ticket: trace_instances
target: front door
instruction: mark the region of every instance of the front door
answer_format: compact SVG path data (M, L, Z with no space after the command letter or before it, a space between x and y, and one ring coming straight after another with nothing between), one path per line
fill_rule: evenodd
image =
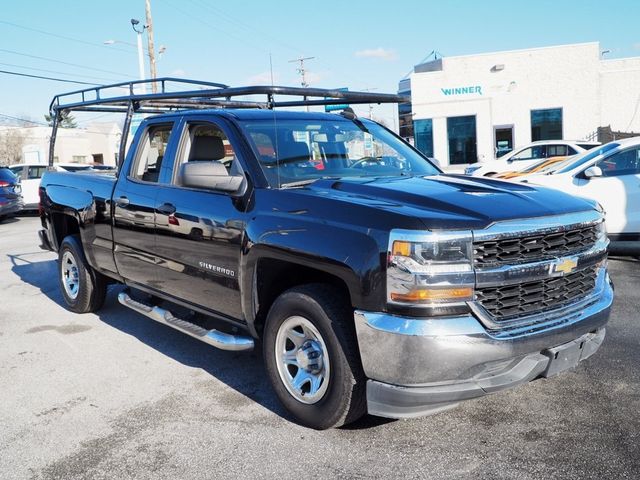
M118 271L126 280L154 288L157 288L157 263L155 253L155 205L162 162L166 155L170 158L169 143L174 124L165 122L159 123L150 123L136 144L132 146L132 159L128 162L129 170L120 174L113 194L113 217L114 256Z
M512 151L514 147L513 136L513 126L511 125L509 126L498 126L494 127L495 137L495 142L494 146L495 152L495 158L498 158Z
M607 232L614 235L619 234L640 233L640 147L633 147L600 160L597 164L601 169L603 174L601 177L593 177L589 179L579 179L575 191L578 195L597 200L603 207L606 213Z
M245 220L243 209L238 199L226 193L187 187L181 182L180 167L184 162L221 162L227 167L227 171L237 173L241 171L234 146L222 125L194 120L186 122L182 129L179 152L172 170L168 171L156 198L156 252L159 258L160 275L159 286L163 292L231 318L242 319L239 285L239 267Z

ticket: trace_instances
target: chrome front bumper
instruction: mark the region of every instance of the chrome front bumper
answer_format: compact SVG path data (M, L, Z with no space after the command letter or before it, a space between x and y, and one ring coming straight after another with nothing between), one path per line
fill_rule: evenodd
M472 314L454 317L426 319L401 317L383 313L355 311L355 324L364 371L368 378L367 391L368 410L370 414L394 418L405 418L429 414L453 406L462 400L478 397L524 383L540 377L548 377L574 366L594 353L603 341L613 299L613 289L605 267L601 268L593 295L559 312L548 312L549 321L536 324L535 329L519 329L508 335L490 331Z

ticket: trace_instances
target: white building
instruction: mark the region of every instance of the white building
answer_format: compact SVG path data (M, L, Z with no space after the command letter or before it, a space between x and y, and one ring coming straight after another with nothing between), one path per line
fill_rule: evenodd
M67 163L101 164L115 166L121 137L121 128L114 122L98 122L89 124L86 128L58 128L54 156L54 162ZM6 158L3 163L37 163L46 164L48 161L51 127L41 126L29 126L25 127L0 127L0 153Z
M610 126L613 131L640 132L640 57L617 59L603 59L599 43L589 43L441 58L416 66L410 77L401 81L399 91L412 94L411 112L408 105L400 106L401 136L415 139L415 145L423 152L438 159L444 166L489 160L516 147L536 140L555 139L584 140L595 139L598 127Z

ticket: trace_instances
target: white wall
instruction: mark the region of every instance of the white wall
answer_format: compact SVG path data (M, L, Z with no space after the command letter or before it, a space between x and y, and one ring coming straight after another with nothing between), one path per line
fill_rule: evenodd
M443 70L435 72L413 73L411 79L414 119L434 119L434 155L446 164L448 160L448 151L446 131L446 117L468 115L476 115L477 147L479 159L492 159L494 155L494 126L514 124L514 146L531 142L530 110L534 109L563 108L563 139L582 139L595 131L600 124L600 50L598 42L582 44L456 57L443 58ZM456 87L472 87L471 92L457 95L445 95L442 90Z
M93 163L92 154L102 154L105 165L115 165L115 156L117 152L121 134L119 127L114 123L90 124L87 128L58 129L54 154L58 163L74 163L74 157L84 157L83 163ZM0 136L11 130L17 132L25 140L22 149L22 161L32 163L48 163L49 141L51 133L51 127L20 127L0 129Z
M600 77L602 103L599 126L611 126L613 131L635 132L640 133L640 57L601 61Z

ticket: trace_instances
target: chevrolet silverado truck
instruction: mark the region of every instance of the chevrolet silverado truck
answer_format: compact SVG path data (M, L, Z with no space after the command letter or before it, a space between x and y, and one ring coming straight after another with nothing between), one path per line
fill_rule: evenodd
M219 83L177 93L164 90L164 78L159 93L139 93L136 83L106 99L101 89L92 97L84 90L78 100L55 96L51 110L55 119L63 110L125 112L125 133L135 112L146 114L126 152L123 138L118 174L47 172L40 185L42 247L57 252L59 284L67 308L80 314L100 310L109 284L118 284L118 300L126 307L216 347L237 352L260 346L267 375L279 400L292 417L303 425L322 430L352 422L366 413L391 418L408 418L445 410L461 402L563 372L594 354L603 341L614 293L607 271L607 237L600 205L555 190L489 179L445 174L419 152L382 125L344 110L341 114L278 109L284 107L403 101L403 96L283 87L228 87ZM265 103L245 99L251 94L267 95Z

